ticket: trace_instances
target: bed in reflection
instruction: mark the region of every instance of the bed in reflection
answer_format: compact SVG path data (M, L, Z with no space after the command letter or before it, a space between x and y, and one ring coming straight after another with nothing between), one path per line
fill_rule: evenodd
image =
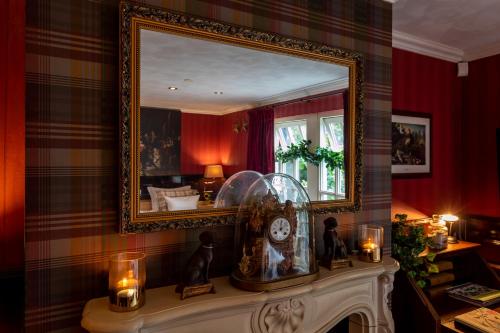
M221 166L215 165L216 169L220 168L220 172L214 173L209 171L215 167L211 165L206 167L205 174L193 175L157 176L141 176L140 206L140 213L148 213L174 211L200 209L210 209L215 207L213 202L216 197L219 190L225 182L222 172Z

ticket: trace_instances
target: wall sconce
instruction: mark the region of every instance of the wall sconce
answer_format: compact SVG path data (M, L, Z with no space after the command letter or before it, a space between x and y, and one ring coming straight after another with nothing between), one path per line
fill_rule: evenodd
M451 244L459 243L456 237L457 236L453 236L452 229L455 222L459 221L459 217L456 216L451 214L442 214L444 215L440 215L440 219L450 224L450 226L448 230L448 235L447 242Z
M245 120L241 120L234 123L233 124L233 131L238 134L239 133L246 132L248 129L248 121Z

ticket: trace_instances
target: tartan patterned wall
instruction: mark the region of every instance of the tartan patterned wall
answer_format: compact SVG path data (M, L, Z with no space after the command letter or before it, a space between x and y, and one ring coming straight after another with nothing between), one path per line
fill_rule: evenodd
M198 243L197 237L201 230L185 230L124 236L117 235L118 181L118 0L31 0L27 2L26 51L26 160L26 318L25 327L27 332L81 332L79 325L84 304L90 298L107 295L107 259L110 254L127 249L145 251L148 256L148 287L173 284L180 268ZM147 0L149 4L304 39L308 39L361 52L365 57L364 171L362 210L355 214L342 214L339 218L341 234L353 241L354 225L367 222L389 225L391 196L390 152L391 79L391 31L392 9L390 4L379 0L288 0L282 1L260 0ZM232 245L232 228L219 227L216 233L218 245L213 275L228 274ZM390 244L390 232L386 232L386 249Z

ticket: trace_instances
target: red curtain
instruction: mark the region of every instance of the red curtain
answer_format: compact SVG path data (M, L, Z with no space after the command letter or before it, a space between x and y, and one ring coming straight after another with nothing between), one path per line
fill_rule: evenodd
M274 112L273 108L268 107L251 110L248 113L249 120L248 129L248 138L247 169L256 171L265 174L272 172L274 172Z

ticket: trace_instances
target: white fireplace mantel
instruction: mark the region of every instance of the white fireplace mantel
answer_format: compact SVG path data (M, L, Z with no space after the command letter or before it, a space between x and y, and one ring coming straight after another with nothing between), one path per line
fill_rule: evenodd
M110 312L107 297L90 300L85 307L81 324L86 329L93 333L150 333L154 332L185 333L207 332L228 333L282 333L305 332L326 332L346 317L350 317L350 332L389 333L394 332L394 325L388 299L393 287L394 274L399 268L399 264L394 259L386 257L382 263L369 263L353 260L353 267L331 271L321 268L319 279L311 283L269 292L249 292L237 289L231 286L227 277L213 279L217 293L198 296L182 300L174 291L175 286L169 286L146 291L146 304L137 311L122 313Z

